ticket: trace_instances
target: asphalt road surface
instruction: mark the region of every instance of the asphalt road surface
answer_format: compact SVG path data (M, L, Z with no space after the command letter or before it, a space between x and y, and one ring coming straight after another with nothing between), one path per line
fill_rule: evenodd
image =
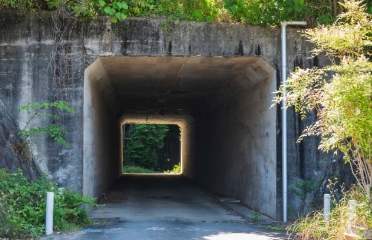
M119 239L138 240L152 239L156 240L191 239L219 240L226 239L238 240L243 239L263 240L270 239L287 239L285 232L268 230L257 226L247 221L239 211L251 211L239 205L238 211L234 211L224 203L220 202L217 196L207 191L185 177L178 175L132 175L126 174L116 182L112 188L101 200L106 205L92 209L90 216L94 220L94 224L80 231L68 234L54 234L41 239L86 239L99 240L103 239L114 240Z

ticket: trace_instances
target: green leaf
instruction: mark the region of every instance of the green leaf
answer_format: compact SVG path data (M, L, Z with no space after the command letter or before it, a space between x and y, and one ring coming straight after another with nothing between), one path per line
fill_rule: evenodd
M122 2L122 8L125 8L123 9L128 10L128 6L126 2Z
M121 13L120 19L122 20L126 19L127 16L123 13Z
M112 18L110 19L112 23L116 23L117 21L117 19L116 18Z
M213 17L209 16L206 17L207 22L213 22Z
M116 1L114 1L112 5L114 9L115 8L121 8L118 6L118 2Z
M231 11L234 15L238 10L238 6L237 5L233 5L230 10L231 10Z
M106 5L105 1L101 0L99 0L99 5L102 7Z
M107 6L103 9L105 13L111 15L111 8L108 6Z

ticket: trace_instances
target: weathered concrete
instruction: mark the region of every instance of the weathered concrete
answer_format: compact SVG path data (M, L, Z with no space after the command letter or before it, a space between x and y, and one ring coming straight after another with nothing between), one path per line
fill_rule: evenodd
M268 109L270 98L268 94L276 88L280 79L280 29L265 29L242 24L181 22L173 27L172 32L163 32L161 25L164 19L128 19L113 25L106 17L88 22L80 22L51 13L19 14L9 11L0 11L0 98L20 128L24 126L26 115L18 112L17 107L31 101L67 100L77 112L74 116L63 115L63 123L68 132L67 141L71 143L71 148L61 147L45 136L32 139L35 144L34 159L41 171L49 174L62 185L97 196L108 188L121 171L121 159L117 155L119 150L120 117L125 114L190 114L194 120L195 131L183 132L183 169L185 174L202 182L222 194L239 198L253 208L279 220L281 205L281 170L280 113L277 109ZM344 169L342 161L332 162L332 157L319 153L316 148L319 139L311 137L298 146L296 139L308 122L300 122L298 116L291 111L288 117L288 134L289 188L293 187L294 182L315 179L319 188L323 191L328 174L339 176ZM297 67L325 66L325 57L309 60L311 45L300 36L296 29L288 28L288 73ZM290 192L289 199L295 214L304 208L299 196ZM267 75L256 77L250 73L249 67L256 73L261 72ZM234 72L232 62L243 71ZM272 66L271 70L259 70L267 65ZM172 100L169 93L178 96ZM99 72L106 77L97 78ZM125 66L126 61L135 62ZM324 158L324 164L318 162ZM194 60L200 61L193 65Z
M276 90L276 70L260 57L241 58L209 57L102 57L88 68L97 69L96 78L105 80L100 80L101 91L106 103L116 112L124 113L123 117L119 120L121 124L132 123L170 124L175 123L181 127L182 173L190 178L200 181L207 186L224 195L232 195L240 199L256 210L277 219L276 212L277 191L276 184L276 108L270 109L272 98L271 93ZM184 113L193 114L197 120L198 130L194 132L194 120ZM206 137L196 142L195 133L202 136L209 133ZM95 67L97 61L102 62L99 68ZM195 156L194 151L195 147L200 150ZM101 145L93 148L105 148ZM262 148L266 145L268 152ZM197 171L199 176L194 177Z
M102 193L107 192L108 188L122 175L122 162L117 160L120 160L119 141L120 137L118 129L119 125L116 117L114 113L104 101L112 94L112 88L99 58L85 70L84 89L84 124L83 167L83 191L85 195L99 197ZM107 89L111 89L110 93Z
M242 93L229 101L196 119L196 144L198 164L197 169L197 179L215 191L228 197L233 197L239 199L255 210L274 218L280 211L277 205L278 199L276 182L281 176L281 172L277 170L277 161L276 154L277 150L276 115L276 107L269 109L272 104L272 94L276 89L276 73L274 69L260 62L260 75L251 75L250 79L253 84Z

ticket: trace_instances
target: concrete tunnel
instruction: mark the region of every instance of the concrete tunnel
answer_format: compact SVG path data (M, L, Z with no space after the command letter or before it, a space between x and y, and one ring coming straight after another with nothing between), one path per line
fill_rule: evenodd
M277 72L263 57L175 57L171 56L157 57L120 57L106 56L97 58L84 72L84 110L83 190L84 194L96 197L107 191L122 174L123 166L122 125L127 123L176 124L181 127L181 158L182 174L221 195L238 199L251 208L275 219L281 219L280 193L281 187L278 180L281 174L277 165L277 107L271 108L273 93L277 88Z

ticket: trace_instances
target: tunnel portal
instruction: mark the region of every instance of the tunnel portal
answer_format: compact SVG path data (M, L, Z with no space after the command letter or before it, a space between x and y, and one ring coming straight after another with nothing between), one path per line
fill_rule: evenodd
M182 174L202 184L221 195L239 199L253 209L276 219L280 218L280 208L276 205L279 198L277 179L277 112L275 107L271 108L273 93L277 88L276 70L262 57L120 57L98 57L85 71L84 82L84 123L83 188L84 194L97 197L108 189L122 174L123 151L121 126L127 123L178 124L181 129L181 156Z

